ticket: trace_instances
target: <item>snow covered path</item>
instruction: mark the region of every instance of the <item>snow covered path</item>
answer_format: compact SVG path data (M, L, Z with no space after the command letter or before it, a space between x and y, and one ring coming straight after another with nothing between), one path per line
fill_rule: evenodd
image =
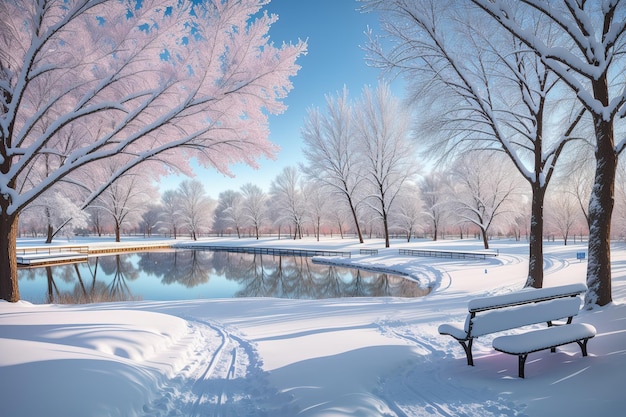
M353 298L318 300L296 300L261 298L116 303L75 306L36 305L0 303L0 402L11 417L50 415L77 416L304 416L308 417L373 416L571 416L612 415L626 406L626 399L621 393L626 365L626 291L626 249L615 250L614 305L592 311L582 311L575 320L595 325L599 334L589 342L589 357L582 358L577 344L531 354L526 366L527 379L517 378L517 358L493 351L490 337L479 338L474 346L476 367L468 367L459 343L436 332L440 323L464 320L468 300L478 295L501 294L521 288L527 266L522 247L508 243L496 259L473 261L397 257L390 251L379 256L356 256L344 262L364 263L372 267L393 267L406 274L427 270L427 281L439 285L429 296L413 299L391 298ZM546 282L548 286L584 282L585 263L575 260L576 247L551 246L547 255Z

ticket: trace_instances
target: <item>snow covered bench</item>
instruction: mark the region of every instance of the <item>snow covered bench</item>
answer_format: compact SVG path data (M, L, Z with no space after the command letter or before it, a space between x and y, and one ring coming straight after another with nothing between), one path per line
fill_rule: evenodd
M439 334L452 336L462 345L466 353L468 365L473 365L472 347L473 339L480 336L544 322L548 324L547 328L516 335L502 336L493 340L494 349L506 353L519 355L519 376L523 377L524 364L529 353L547 349L554 351L556 347L577 341L586 357L586 342L595 335L595 328L586 324L572 324L573 316L577 315L580 308L580 300L577 296L587 291L585 284L572 284L563 286L538 289L526 289L514 293L471 300L468 304L469 313L464 324L443 324L439 326ZM557 326L552 321L566 319L565 326Z
M593 326L583 323L576 323L562 326L554 326L515 335L500 336L494 339L492 344L495 350L505 353L517 355L519 360L518 369L518 374L520 378L524 378L524 366L529 353L550 349L554 352L556 347L567 344L576 342L580 347L583 356L587 356L587 343L589 339L595 336L596 330Z

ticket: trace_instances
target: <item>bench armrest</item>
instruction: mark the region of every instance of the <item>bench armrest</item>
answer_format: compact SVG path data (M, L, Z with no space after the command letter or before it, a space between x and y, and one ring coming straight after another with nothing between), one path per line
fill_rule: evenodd
M458 325L450 324L443 324L438 327L439 333L443 335L448 335L458 340L468 340L468 335L464 328Z

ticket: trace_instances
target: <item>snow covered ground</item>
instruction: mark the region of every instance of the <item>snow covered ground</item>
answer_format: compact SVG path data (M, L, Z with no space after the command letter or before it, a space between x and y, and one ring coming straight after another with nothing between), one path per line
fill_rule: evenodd
M122 303L66 306L0 302L0 409L3 416L366 416L599 416L620 415L626 407L623 391L626 380L626 245L616 242L613 246L613 304L596 310L582 311L573 321L594 324L599 334L588 343L590 357L582 357L577 344L531 354L526 365L526 379L517 378L517 357L496 352L491 347L491 337L478 338L474 345L475 367L468 367L460 344L451 338L437 334L439 324L464 320L470 298L507 293L522 288L528 264L526 242L491 241L500 256L483 260L458 260L398 256L398 248L419 248L481 250L478 240L393 242L391 249L384 249L381 240L359 245L352 240L223 240L209 239L209 243L264 246L312 247L353 252L353 257L342 262L396 270L411 275L426 268L429 274L421 280L436 287L429 296L415 299L385 298L351 298L324 300L236 299ZM545 287L585 281L586 262L575 259L577 251L586 251L585 244L546 243ZM362 247L379 248L379 255L357 255Z

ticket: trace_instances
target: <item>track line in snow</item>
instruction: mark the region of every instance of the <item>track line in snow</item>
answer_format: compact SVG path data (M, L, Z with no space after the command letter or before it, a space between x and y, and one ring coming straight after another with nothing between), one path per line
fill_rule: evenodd
M464 387L450 375L454 373L454 361L437 348L437 342L427 335L418 335L413 333L410 328L394 328L394 323L382 323L381 328L388 335L402 340L416 346L419 352L423 352L418 360L405 367L380 383L377 394L384 400L388 407L396 413L398 417L420 416L425 415L434 417L471 416L480 417L503 416L524 416L520 411L520 406L500 397L495 393L478 388Z

